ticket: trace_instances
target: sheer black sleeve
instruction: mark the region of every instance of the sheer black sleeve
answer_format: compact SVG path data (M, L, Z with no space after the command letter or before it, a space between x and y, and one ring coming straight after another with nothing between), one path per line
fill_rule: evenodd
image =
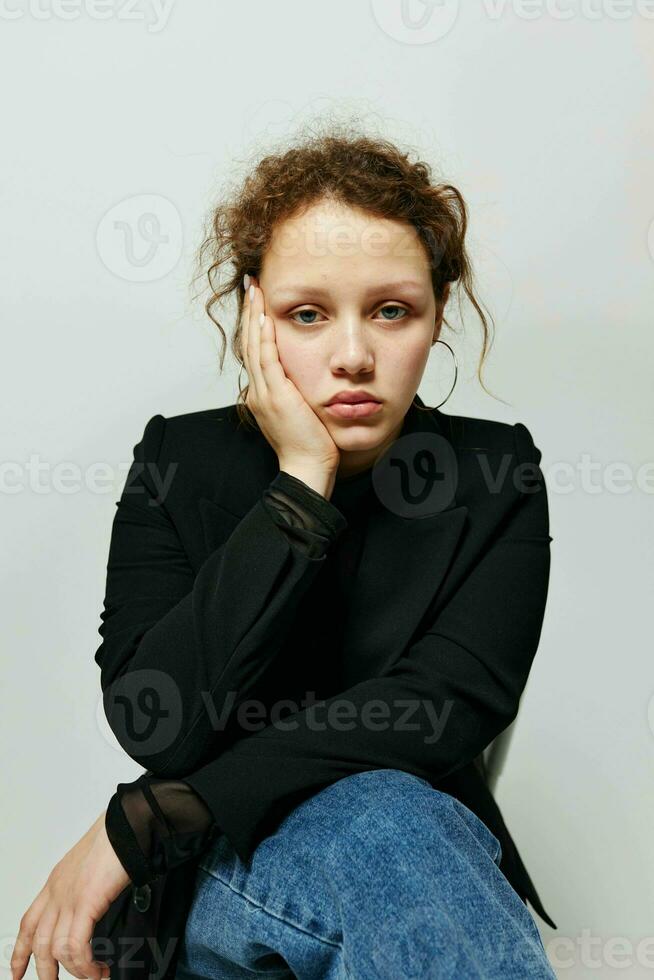
M161 877L174 867L200 854L217 834L218 829L209 810L201 798L184 782L144 774L132 783L119 783L106 811L105 824L109 840L133 884L142 885Z
M134 885L143 885L163 876L172 868L201 854L219 832L211 814L204 802L186 783L173 779L163 779L145 774L132 783L119 783L109 803L105 817L105 826L109 841Z
M285 533L290 543L309 558L321 558L331 544L347 526L347 520L338 508L303 481L281 470L262 494L264 505L275 522Z

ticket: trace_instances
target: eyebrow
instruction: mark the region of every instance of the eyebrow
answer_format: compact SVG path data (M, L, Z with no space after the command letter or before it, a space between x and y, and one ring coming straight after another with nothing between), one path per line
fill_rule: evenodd
M329 290L323 287L309 284L296 284L298 285L273 290L272 297L277 299L290 298L301 292L307 292L316 295L324 296L329 295ZM368 294L377 293L383 291L389 293L397 289L407 288L418 290L422 289L422 284L416 280L406 279L387 283L383 283L372 286L365 292Z

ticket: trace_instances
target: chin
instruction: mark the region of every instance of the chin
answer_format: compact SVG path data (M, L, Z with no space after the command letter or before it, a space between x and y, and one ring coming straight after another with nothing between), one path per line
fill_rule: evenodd
M339 449L350 451L373 449L383 441L387 433L387 426L367 420L358 424L350 422L345 426L331 425L325 424L334 442Z

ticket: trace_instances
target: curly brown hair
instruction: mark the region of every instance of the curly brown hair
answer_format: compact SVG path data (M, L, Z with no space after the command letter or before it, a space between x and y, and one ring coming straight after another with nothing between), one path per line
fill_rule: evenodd
M467 208L460 191L449 183L434 182L430 165L420 160L412 162L409 154L387 139L345 127L330 125L328 131L311 135L299 134L275 153L267 152L258 162L250 163L247 176L225 193L220 204L211 211L197 258L198 276L206 275L211 293L203 308L221 333L220 368L222 372L227 344L226 333L212 309L227 296L236 296L237 314L231 349L240 366L237 411L241 422L256 427L256 421L245 403L249 386L240 389L240 372L245 366L241 350L241 318L245 295L242 283L245 272L257 279L276 225L320 201L328 200L366 210L371 216L410 222L423 243L430 263L433 290L439 312L447 301L446 285L455 282L463 289L480 318L483 330L483 342L477 372L482 387L481 368L493 342L486 316L474 293L472 269L465 245L468 217ZM222 284L217 283L225 264L232 263L229 275ZM453 329L443 315L442 322Z

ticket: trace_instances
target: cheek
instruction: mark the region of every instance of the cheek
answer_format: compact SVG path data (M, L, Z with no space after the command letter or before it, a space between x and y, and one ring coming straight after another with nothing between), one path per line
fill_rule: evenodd
M429 339L425 340L421 338L410 342L407 338L403 343L390 345L382 351L378 352L377 361L378 368L384 372L395 377L400 385L403 381L408 385L420 380L426 364L431 349Z
M309 389L317 379L321 369L321 360L314 351L311 356L307 356L306 346L294 339L292 335L278 328L276 332L276 342L281 364L287 377L302 391Z

